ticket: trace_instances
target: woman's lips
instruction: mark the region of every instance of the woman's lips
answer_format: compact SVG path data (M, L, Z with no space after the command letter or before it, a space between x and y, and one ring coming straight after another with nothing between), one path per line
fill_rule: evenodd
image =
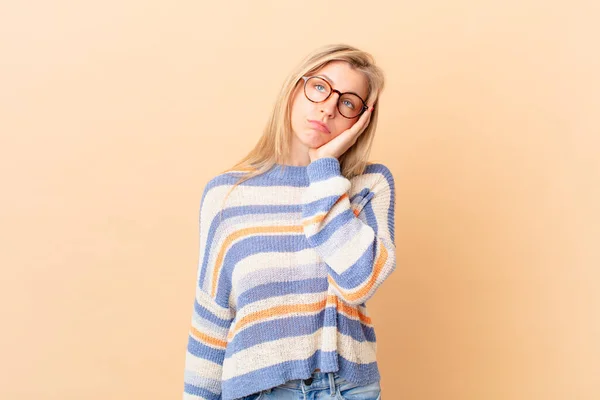
M326 125L318 121L310 120L308 120L310 126L322 132L326 133L330 133L330 132Z

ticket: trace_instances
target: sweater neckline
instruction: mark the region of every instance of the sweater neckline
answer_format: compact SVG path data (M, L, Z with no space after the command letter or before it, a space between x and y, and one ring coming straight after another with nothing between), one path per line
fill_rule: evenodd
M275 163L271 169L267 171L264 175L274 182L279 183L288 183L294 185L307 185L309 182L307 170L309 166L299 166L283 164L279 163Z

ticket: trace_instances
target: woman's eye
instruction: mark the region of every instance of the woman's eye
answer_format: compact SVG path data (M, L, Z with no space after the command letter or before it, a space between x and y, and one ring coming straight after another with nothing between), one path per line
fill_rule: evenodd
M322 85L318 84L314 86L318 89L316 90L321 90L326 88Z
M350 101L346 100L345 102L344 100L344 105L349 108L353 109L355 108L353 103Z

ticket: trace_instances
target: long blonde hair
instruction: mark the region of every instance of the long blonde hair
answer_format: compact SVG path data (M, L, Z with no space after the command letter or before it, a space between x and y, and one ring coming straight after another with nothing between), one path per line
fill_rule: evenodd
M223 200L223 204L233 189L242 182L268 171L277 163L283 163L284 157L290 152L292 140L291 112L293 97L298 84L302 81L302 77L311 74L332 61L345 61L355 70L363 73L367 80L368 86L367 104L375 103L384 88L384 73L376 64L372 55L347 44L333 44L321 47L312 52L301 61L284 82L270 117L257 144L247 155L232 167L224 172L235 171L244 174L233 186ZM377 125L379 107L375 107L368 126L358 138L356 142L339 158L342 175L349 179L354 176L362 174L369 163L368 159Z

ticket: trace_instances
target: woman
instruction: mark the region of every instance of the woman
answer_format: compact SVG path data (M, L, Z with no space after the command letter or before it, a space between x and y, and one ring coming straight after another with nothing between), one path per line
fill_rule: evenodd
M310 54L287 79L264 132L255 148L238 164L210 180L204 190L200 207L200 252L194 308L186 353L184 399L323 399L370 400L381 399L380 376L376 360L376 337L365 303L395 268L394 219L395 193L393 175L383 164L366 162L376 128L377 110L374 105L384 85L383 75L369 54L347 45L329 45Z

